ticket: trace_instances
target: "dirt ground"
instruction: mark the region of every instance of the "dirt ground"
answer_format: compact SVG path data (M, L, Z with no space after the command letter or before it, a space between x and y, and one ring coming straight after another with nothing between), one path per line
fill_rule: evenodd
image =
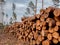
M21 41L19 41L13 36L9 34L4 33L4 31L2 30L0 30L0 45L23 45Z

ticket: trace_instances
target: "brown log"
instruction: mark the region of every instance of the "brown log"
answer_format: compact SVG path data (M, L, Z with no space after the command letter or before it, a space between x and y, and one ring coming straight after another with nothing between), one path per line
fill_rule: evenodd
M21 20L23 21L29 17L22 17Z
M55 38L58 39L59 37L59 33L57 32L55 32L51 35Z
M38 35L35 31L34 33L34 39L36 40L38 37Z
M50 45L50 42L47 40L46 40L42 42L42 45Z
M55 9L54 11L54 15L57 17L60 16L60 9Z
M40 19L41 14L40 16L40 14L37 14L35 15L37 19Z
M51 18L47 18L46 21L47 22L49 23L52 19Z
M37 20L36 22L36 26L39 26L40 24L40 20Z
M60 16L58 17L54 17L55 20L59 22L60 20Z
M56 44L58 43L58 40L54 38L53 39L53 43Z
M46 26L44 26L43 25L42 30L46 30Z
M23 41L26 42L26 38L27 37L23 36Z
M60 37L59 35L58 41L60 42Z
M32 41L31 39L29 44L32 45L33 45L33 39Z
M26 36L26 41L30 42L29 41L29 38L27 37Z
M25 35L27 38L28 34L25 30Z
M35 45L36 43L36 41L34 40L32 40L32 44Z
M44 9L41 9L40 12L41 16L45 11Z
M33 36L33 34L34 33L30 32L30 35Z
M26 20L22 21L24 24L29 21L27 20L29 19L24 19Z
M29 28L28 30L26 30L27 33L31 33L30 32Z
M32 36L30 35L28 35L28 38L32 39Z
M45 21L45 17L43 16L41 16L40 19L41 21Z
M56 25L56 24L55 20L51 19L49 22L49 27L52 27Z
M53 7L49 7L47 8L46 8L45 12L48 13L55 10L55 8Z
M46 21L48 24L49 22L49 26L52 27L56 25L56 24L55 20L51 18L47 18Z
M55 25L60 26L60 22L59 21L55 23L57 24Z
M40 20L37 20L36 23L36 28L37 30L41 30L40 24Z
M47 13L48 14L44 14L44 18L48 18L49 14Z
M45 26L48 24L44 21L40 23L44 26Z
M42 30L41 33L42 36L45 36L45 30Z
M45 32L44 36L47 36L49 32L48 30L43 31Z
M29 25L32 26L33 24L33 22L29 22Z
M41 30L41 27L40 26L36 26L36 30Z
M49 33L47 37L49 39L47 40L52 40L52 34Z
M23 32L24 29L20 28L19 27L20 32Z
M39 35L37 39L39 42L43 41L44 39L45 38L41 35Z
M32 29L33 31L36 27L36 24L33 24Z
M40 43L40 41L38 40L36 40L36 44L39 45Z
M43 25L43 22L41 22L40 24L40 28L41 26L42 28L45 23Z
M19 41L22 37L22 35L19 35L18 38Z
M49 30L49 33L53 33L54 32L53 28L49 28L48 32Z
M59 29L58 25L57 27L56 25L54 28L54 31L58 31Z

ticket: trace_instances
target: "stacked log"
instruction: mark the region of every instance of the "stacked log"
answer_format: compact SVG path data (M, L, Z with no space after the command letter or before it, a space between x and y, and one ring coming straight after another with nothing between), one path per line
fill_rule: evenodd
M40 14L36 14L36 15L29 17L28 17L24 18L26 17L22 18L22 22L16 22L9 26L10 27L5 28L5 31L8 33L13 33L11 34L15 35L18 40L22 40L24 42L29 42L29 45L40 45L40 44L44 45L48 45L52 44L53 41L54 44L58 44L56 43L60 42L60 9L58 8L49 7L45 9L41 9Z

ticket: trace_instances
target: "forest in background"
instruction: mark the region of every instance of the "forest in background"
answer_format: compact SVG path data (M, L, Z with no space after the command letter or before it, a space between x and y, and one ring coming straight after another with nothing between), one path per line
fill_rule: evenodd
M25 11L23 15L23 17L28 17L30 15L31 16L37 14L37 10L38 12L37 7L38 0L35 0L35 2L31 1L30 0ZM16 5L13 1L12 6L12 17L10 17L9 21L4 21L1 23L4 25L9 25L13 23L13 22L17 22L17 17L18 19L16 12L15 13L16 7ZM4 3L1 3L2 7L1 5L1 10L3 10L2 13L3 17L7 18L5 19L8 20L9 16L9 14L4 12L3 7L6 3L7 0L4 0L0 1ZM59 7L60 0L52 0L54 8L55 7ZM42 8L40 9L44 9L44 0L42 0L42 5L41 6ZM4 20L4 18L2 19ZM20 21L19 20L19 22L20 22Z

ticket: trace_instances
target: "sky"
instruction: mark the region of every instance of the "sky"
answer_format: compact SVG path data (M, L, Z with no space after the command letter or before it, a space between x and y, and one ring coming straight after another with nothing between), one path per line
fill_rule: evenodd
M4 17L4 21L8 22L9 22L9 20L12 16L12 3L15 3L16 7L15 11L17 15L17 21L20 22L21 21L21 17L23 17L24 13L25 12L29 2L32 1L35 5L35 0L5 0L4 9L5 14L8 14L8 18L7 19L5 15ZM48 7L53 5L53 4L52 0L44 0L44 8ZM42 0L38 0L37 9L37 13L41 13L39 12L42 7ZM6 21L6 20L7 20L8 21Z

